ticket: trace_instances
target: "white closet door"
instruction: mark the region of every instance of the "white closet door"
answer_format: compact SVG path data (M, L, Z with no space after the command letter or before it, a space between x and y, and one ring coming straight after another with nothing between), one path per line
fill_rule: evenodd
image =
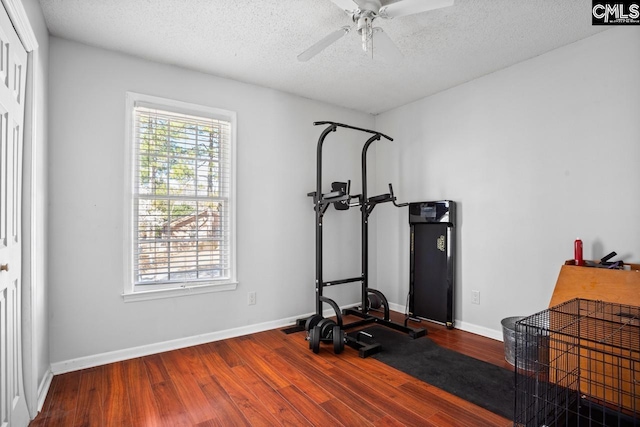
M24 106L27 55L16 33L4 7L0 6L0 427L20 427L29 425L29 417L24 394L22 367L21 324L21 281L22 277L21 254L21 213Z

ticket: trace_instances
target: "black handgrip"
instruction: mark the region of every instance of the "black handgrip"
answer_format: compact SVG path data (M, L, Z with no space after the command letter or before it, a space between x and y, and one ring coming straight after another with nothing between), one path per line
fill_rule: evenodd
M396 198L394 194L392 185L393 184L389 183L389 187L391 198L392 201L394 206L399 207L404 207L409 205L409 203L399 203L401 204L396 203Z
M394 139L380 132L373 130L366 129L348 125L340 123L328 121L319 121L312 124L317 125L323 125L327 124L333 127L341 127L355 130L373 134L381 136L390 141Z
M610 253L602 258L601 258L600 262L603 263L607 262L610 259L617 255L618 254L614 251Z

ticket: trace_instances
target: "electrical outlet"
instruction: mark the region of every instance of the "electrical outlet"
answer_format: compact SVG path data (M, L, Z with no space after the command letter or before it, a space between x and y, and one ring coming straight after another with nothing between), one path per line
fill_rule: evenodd
M472 298L471 303L474 304L480 304L480 291L474 290L472 290Z
M248 305L255 305L256 303L256 292L254 291L248 293Z

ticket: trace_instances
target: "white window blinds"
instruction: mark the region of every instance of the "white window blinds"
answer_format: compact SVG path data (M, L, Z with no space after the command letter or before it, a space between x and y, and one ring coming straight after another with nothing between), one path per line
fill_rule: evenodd
M231 125L229 121L168 111L137 102L133 110L134 165L133 194L133 286L194 283L230 280L232 276L230 207L229 202L231 187Z

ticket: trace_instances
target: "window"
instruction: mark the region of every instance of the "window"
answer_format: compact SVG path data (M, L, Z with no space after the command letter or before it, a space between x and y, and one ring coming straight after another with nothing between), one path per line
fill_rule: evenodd
M235 228L234 178L235 113L227 111L128 92L127 97L128 178L127 185L127 275L125 298L137 295L143 298L236 289L234 232Z

